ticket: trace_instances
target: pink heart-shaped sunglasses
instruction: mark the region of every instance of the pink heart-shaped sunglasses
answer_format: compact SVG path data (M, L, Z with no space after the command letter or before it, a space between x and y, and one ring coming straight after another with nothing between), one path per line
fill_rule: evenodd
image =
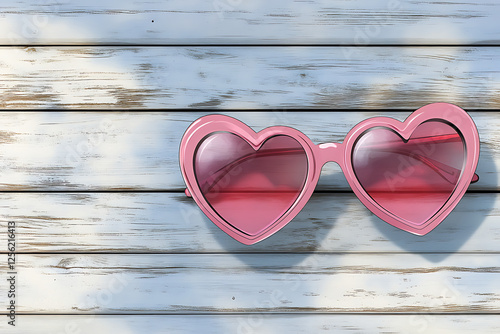
M452 211L466 191L470 183L479 180L475 172L479 155L479 134L473 121L463 109L449 103L433 103L414 111L403 123L388 117L369 118L356 125L347 135L343 143L328 143L316 145L303 133L293 128L280 126L269 127L257 133L240 121L224 115L211 115L202 117L191 124L184 134L180 147L180 165L187 188L186 195L191 196L208 218L234 239L249 245L265 239L283 227L297 215L312 195L324 164L333 161L339 164L353 192L370 211L391 225L418 235L423 235L431 231Z

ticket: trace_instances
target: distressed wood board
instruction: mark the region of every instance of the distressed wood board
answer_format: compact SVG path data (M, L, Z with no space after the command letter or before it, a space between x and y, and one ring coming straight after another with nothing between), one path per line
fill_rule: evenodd
M403 312L428 313L499 313L500 288L498 284L500 269L500 254L481 255L453 254L443 261L437 256L422 257L418 254L401 254L190 254L94 255L82 254L18 255L16 269L18 273L17 289L21 292L17 300L19 313L54 314L104 313L119 314L156 313L154 314L246 312L355 313L398 313ZM7 268L4 264L0 264L3 271Z
M58 109L83 110L96 109L117 110L186 109L195 111L201 109L262 109L266 110L303 109L397 109L411 110L432 102L443 102L455 103L468 110L489 109L500 109L500 70L498 63L500 48L467 46L449 47L195 47L116 47L0 47L0 108L9 110L22 109Z
M194 120L211 112L71 112L9 112L0 112L0 191L97 191L110 190L145 191L152 190L183 191L185 186L180 171L178 156L179 146L183 133ZM272 125L284 125L297 128L309 136L314 143L341 142L352 127L368 117L387 116L403 121L411 112L371 112L365 111L315 112L268 111L264 112L223 112L246 123L257 131ZM470 112L478 127L481 139L481 152L477 172L481 179L469 188L474 191L495 191L499 189L497 171L500 164L499 138L500 119L497 112ZM332 162L324 166L317 190L328 191L345 191L350 189L338 165Z
M315 194L297 217L284 228L269 238L252 246L243 245L226 235L205 216L192 200L179 193L35 193L0 194L0 209L3 213L0 229L5 231L8 221L16 222L18 253L41 253L51 252L62 253L195 253L199 254L214 253L228 254L235 253L340 253L417 253L423 256L445 259L454 253L470 253L480 257L484 253L500 253L500 199L497 194L479 193L468 193L446 220L427 236L416 236L394 228L371 214L352 193L327 193ZM7 234L0 233L0 244L6 244Z
M277 0L273 1L253 0L174 1L148 0L133 1L91 0L83 2L64 0L42 0L32 4L17 0L2 1L0 8L2 14L0 44L67 44L71 45L100 44L237 44L353 44L357 45L374 44L490 44L495 45L499 44L497 18L500 13L500 4L494 0L483 0L479 2L446 0L438 1L363 0L349 1L307 1Z

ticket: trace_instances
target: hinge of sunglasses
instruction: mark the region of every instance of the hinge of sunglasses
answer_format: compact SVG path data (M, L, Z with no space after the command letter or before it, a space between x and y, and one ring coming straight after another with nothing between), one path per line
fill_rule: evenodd
M479 177L478 174L474 173L473 177L471 181L471 185L473 183L475 183L479 181Z
M186 188L185 191L184 190L186 196L191 198L192 196L189 190Z

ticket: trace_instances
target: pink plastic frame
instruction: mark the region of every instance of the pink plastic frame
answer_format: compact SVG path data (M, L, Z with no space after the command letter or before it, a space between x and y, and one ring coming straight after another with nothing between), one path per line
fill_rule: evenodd
M364 120L352 128L347 135L343 143L328 143L316 145L303 133L293 128L281 126L272 126L257 133L245 124L233 118L222 115L210 115L202 117L191 124L183 136L180 147L180 160L181 170L187 187L186 194L192 197L209 219L230 236L243 244L250 245L269 237L287 224L300 212L311 196L318 181L323 165L328 162L336 162L341 168L352 190L364 205L379 218L398 228L417 235L425 235L442 222L458 203L466 191L474 176L479 156L479 137L476 126L470 116L460 107L446 103L433 103L425 106L415 111L403 122L387 117L377 117ZM306 152L308 164L308 172L304 187L294 204L277 220L258 235L249 236L230 225L215 212L203 195L197 183L194 168L194 159L198 144L209 134L222 131L235 134L247 141L256 151L270 137L278 135L290 136L299 142ZM466 155L465 164L458 182L452 195L434 216L421 225L412 224L384 209L368 195L357 179L352 166L351 154L357 139L366 131L375 127L385 127L398 133L403 139L408 140L415 129L421 124L430 120L443 121L452 124L463 138Z

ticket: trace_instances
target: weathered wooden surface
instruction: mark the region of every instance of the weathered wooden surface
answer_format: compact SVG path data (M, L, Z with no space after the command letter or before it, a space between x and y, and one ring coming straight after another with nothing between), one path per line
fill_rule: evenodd
M36 3L8 0L0 4L0 186L1 230L10 219L17 222L18 274L18 327L13 332L5 317L0 323L1 333L223 333L402 332L413 333L498 332L500 251L498 165L500 91L498 1L306 1L175 0L127 1L40 1ZM338 167L331 163L324 168L318 189L302 212L281 231L255 246L244 246L229 238L204 216L191 199L184 197L177 159L180 137L189 124L202 115L221 111L238 118L258 130L271 125L288 125L300 129L316 143L339 141L361 119L382 114L403 120L411 111L429 102L454 102L469 111L479 128L482 148L478 171L480 178L449 217L429 235L420 238L398 230L376 218L352 195ZM6 294L0 294L0 304L6 314ZM6 234L1 232L0 243L6 245ZM0 272L5 273L5 261L0 261Z
M498 275L500 271L500 254L478 255L455 254L442 261L435 254L425 258L417 254L205 254L89 255L83 254L65 255L19 255L17 262L19 296L17 300L19 311L38 314L49 313L155 313L164 314L214 312L222 313L229 312L354 312L388 312L499 313L500 288L498 284ZM1 264L2 271L7 268Z
M0 109L108 109L121 110L133 108L144 109L158 108L217 109L264 109L279 110L283 108L300 109L415 109L427 103L441 101L458 104L466 109L500 109L500 70L498 63L500 48L465 46L461 47L260 47L52 47L0 48Z
M0 112L0 190L12 191L35 190L51 191L56 190L170 190L183 191L184 184L180 171L178 157L179 143L186 128L195 120L207 112L65 112L9 112ZM265 112L240 112L224 113L237 118L251 126L257 131L272 125L285 125L297 128L307 135L317 144L328 142L341 142L349 130L357 123L367 118L377 116L388 116L403 121L411 112L293 112L269 111ZM471 185L470 190L498 190L500 182L497 177L497 167L500 163L500 135L498 131L500 120L495 112L470 112L478 127L482 142L480 159L477 172L481 178L478 183ZM337 164L329 163L324 167L317 190L351 190Z
M420 237L399 230L382 221L369 212L353 194L332 193L315 194L299 215L284 228L269 238L250 247L234 241L206 218L193 201L178 193L84 193L66 194L34 193L0 194L0 209L3 213L0 230L6 230L6 220L16 221L17 225L18 252L103 253L220 253L273 253L277 252L298 253L314 252L319 253L400 253L411 252L444 260L452 253L474 253L478 258L483 253L500 253L500 197L496 194L467 194L447 219L428 235ZM6 244L7 234L0 233L0 244ZM266 262L266 254L261 259Z
M436 44L498 44L500 30L497 19L500 14L500 4L494 0L484 0L476 2L470 0L458 2L453 0L432 1L368 0L344 1L303 1L281 0L269 1L259 0L247 1L241 0L187 1L181 0L115 1L111 0L97 1L42 0L35 3L28 3L18 0L2 1L0 8L2 14L0 44L145 44L209 44L213 43L236 44L248 43L265 44L281 44L285 43L306 44L399 44L417 43Z
M109 333L113 332L122 334L141 333L155 334L174 333L193 333L216 334L227 333L250 334L255 333L264 334L289 333L329 333L333 331L337 333L411 333L488 333L497 334L500 329L497 315L478 315L470 316L421 314L411 315L369 315L347 314L267 314L244 313L232 315L129 315L61 316L22 316L14 332L25 333L51 333L56 334L79 333ZM4 322L0 322L0 331L9 330Z

